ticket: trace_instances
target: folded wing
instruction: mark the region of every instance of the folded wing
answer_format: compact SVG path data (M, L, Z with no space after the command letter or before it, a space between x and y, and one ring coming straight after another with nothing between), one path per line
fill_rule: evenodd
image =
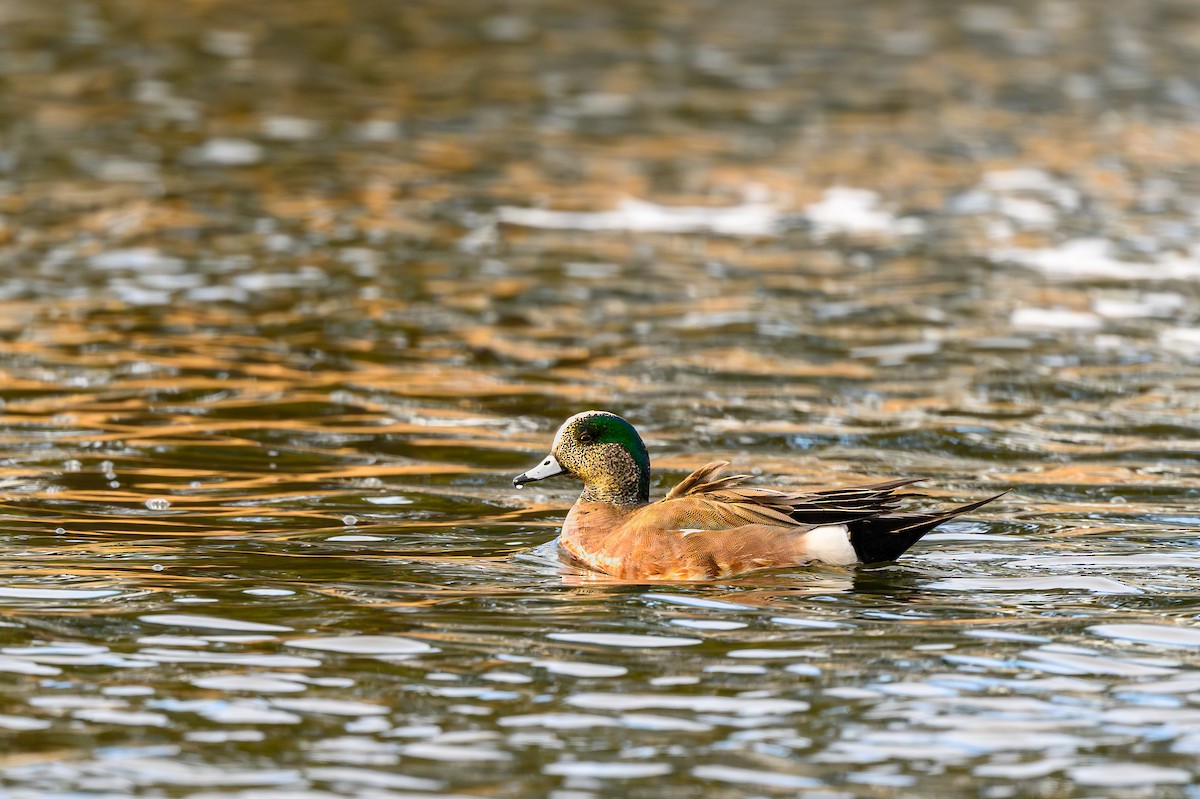
M718 529L732 522L744 524L809 525L840 524L887 514L899 506L902 499L893 492L922 478L902 479L868 485L811 492L784 492L739 484L749 475L719 475L730 463L717 460L698 469L672 489L658 506L692 517L698 529Z

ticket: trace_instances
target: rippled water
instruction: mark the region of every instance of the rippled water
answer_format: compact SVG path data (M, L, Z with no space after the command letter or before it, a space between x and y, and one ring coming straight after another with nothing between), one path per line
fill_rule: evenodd
M0 2L0 481L0 792L2 796L501 797L1196 796L1200 742L1200 284L1200 15L1189 2L798 3L390 3L186 4ZM509 479L542 457L561 418L594 406L622 413L646 433L659 494L690 469L722 456L771 485L825 486L919 475L932 502L963 501L1008 489L1005 499L941 528L896 565L757 574L715 585L622 585L558 562L552 542L577 487L553 480L514 492Z

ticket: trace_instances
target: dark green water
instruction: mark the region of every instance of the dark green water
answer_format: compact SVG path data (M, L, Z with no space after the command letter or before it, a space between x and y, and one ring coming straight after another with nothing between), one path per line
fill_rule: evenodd
M1192 3L708 2L42 3L6 0L0 17L0 797L240 797L246 799L474 797L1192 797L1197 793L1200 715L1200 14ZM1005 499L939 530L899 563L868 569L813 568L703 585L621 585L558 563L552 541L577 487L555 480L514 492L510 479L542 458L561 419L591 407L621 412L646 434L658 493L708 459L727 458L768 485L825 486L921 475L930 502L964 501L1008 489Z

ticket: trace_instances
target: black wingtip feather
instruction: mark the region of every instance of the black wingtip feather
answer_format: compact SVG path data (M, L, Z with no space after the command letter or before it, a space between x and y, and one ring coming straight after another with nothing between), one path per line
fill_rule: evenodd
M942 512L932 513L918 513L877 516L852 521L848 523L850 540L860 563L867 564L895 560L925 535L943 522L977 509L1003 496L1007 491L988 498Z

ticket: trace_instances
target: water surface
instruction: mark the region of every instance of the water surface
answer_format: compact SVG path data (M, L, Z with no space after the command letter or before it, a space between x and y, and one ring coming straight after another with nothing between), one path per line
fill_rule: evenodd
M1194 796L1200 740L1200 467L1200 170L1200 16L1189 3L840 4L476 3L296 2L247 14L242 4L12 3L0 5L0 393L0 792L6 796L515 797ZM560 563L551 543L578 487L556 480L513 491L511 477L539 461L563 417L594 406L620 412L645 432L655 466L654 492L719 456L771 486L826 486L921 475L924 502L960 502L1007 490L1006 498L940 529L900 562L875 568L786 570L707 585L623 585Z

